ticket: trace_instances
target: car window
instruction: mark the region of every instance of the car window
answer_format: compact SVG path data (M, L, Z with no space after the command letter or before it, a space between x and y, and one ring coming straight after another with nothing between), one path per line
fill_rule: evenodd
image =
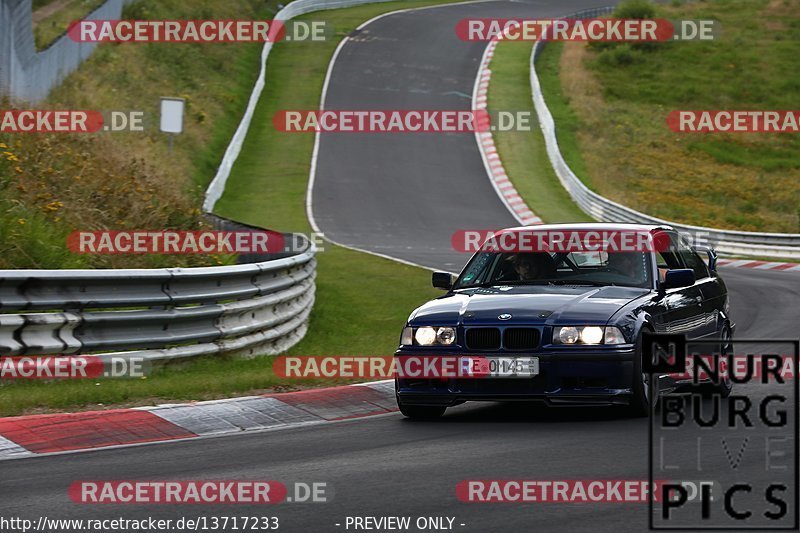
M567 255L560 268L568 268L566 260L570 261L575 265L579 267L597 267L606 266L608 259L608 252L572 252Z
M672 269L680 269L685 267L678 252L679 249L676 235L664 232L658 235L667 239L664 246L660 246L656 253L656 259L659 276L659 281L663 281L666 271Z
M549 284L564 285L611 285L635 287L652 287L652 282L650 254L642 252L583 252L561 253L534 252L516 253L481 252L474 256L457 281L455 288L466 288L481 285Z
M702 279L709 276L709 272L705 263L694 250L693 250L684 237L681 237L679 244L679 253L687 269L690 268L694 271L696 279Z

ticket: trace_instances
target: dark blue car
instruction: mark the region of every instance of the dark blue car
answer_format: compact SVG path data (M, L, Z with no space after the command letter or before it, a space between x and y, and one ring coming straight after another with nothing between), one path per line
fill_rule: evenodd
M647 415L650 394L664 394L688 385L677 376L663 375L654 388L642 371L641 336L643 331L684 334L691 338L720 339L721 350L729 350L734 326L730 318L727 287L716 271L716 256L712 248L704 248L705 262L685 237L669 227L619 224L563 224L507 229L502 233L537 232L634 232L651 236L662 245L655 249L628 251L509 251L485 246L472 257L458 277L442 272L433 273L433 285L448 292L413 311L403 331L396 359L425 356L489 362L487 373L480 378L468 376L439 377L399 375L396 381L397 402L403 415L416 418L439 418L447 407L470 401L542 400L551 405L625 405L634 415ZM729 395L731 382L726 379L712 386Z

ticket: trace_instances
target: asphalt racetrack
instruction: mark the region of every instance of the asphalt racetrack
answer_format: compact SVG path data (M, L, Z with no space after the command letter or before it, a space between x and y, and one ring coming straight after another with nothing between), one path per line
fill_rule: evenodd
M648 420L627 418L613 409L553 408L522 404L469 404L452 409L438 422L409 421L396 414L291 429L0 462L0 514L33 518L172 518L206 516L279 516L281 531L344 532L347 516L453 516L455 532L569 531L645 531L648 526L647 504L556 504L487 504L459 502L455 485L465 479L648 479ZM504 227L518 224L491 188L473 134L368 135L332 134L321 138L316 164L313 213L318 226L335 242L454 272L467 258L450 249L450 236L456 229ZM607 2L549 0L529 2L486 2L414 11L380 18L352 36L342 47L332 72L325 102L326 108L397 109L470 109L474 79L485 44L460 42L451 29L463 17L554 17ZM326 503L286 503L275 506L82 506L70 502L66 489L78 479L231 479L235 478L328 483L331 500ZM800 274L742 269L721 269L731 292L732 311L739 337L772 338L796 337L800 316ZM747 463L738 474L743 479L763 477L763 465ZM692 454L692 434L675 447L676 454ZM737 391L760 396L751 384Z

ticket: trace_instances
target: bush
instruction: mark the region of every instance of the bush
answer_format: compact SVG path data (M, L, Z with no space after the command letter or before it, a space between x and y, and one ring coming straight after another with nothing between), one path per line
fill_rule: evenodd
M631 51L653 51L665 43L642 41L643 42L624 43L609 41L594 41L589 43L591 49L601 53L599 59L606 65L628 65L634 63L639 57ZM637 19L651 19L656 18L656 10L654 4L648 0L626 0L620 4L613 13L612 18ZM618 49L623 49L619 52L613 52Z
M656 14L655 6L648 0L626 0L618 5L614 12L614 18L639 19L650 19L655 18Z
M634 48L630 43L619 43L619 45L602 51L598 56L598 60L601 64L612 67L623 66L628 66L634 64L642 59L642 52L638 49Z

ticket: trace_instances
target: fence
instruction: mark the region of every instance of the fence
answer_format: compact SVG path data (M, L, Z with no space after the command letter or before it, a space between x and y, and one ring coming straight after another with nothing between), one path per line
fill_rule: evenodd
M88 42L84 43L74 41L64 34L42 52L36 52L32 27L32 0L3 0L0 4L0 94L9 95L13 101L39 102L47 96L48 92L81 64L92 52L97 44ZM123 7L132 0L108 0L87 16L88 19L109 20L120 19Z

